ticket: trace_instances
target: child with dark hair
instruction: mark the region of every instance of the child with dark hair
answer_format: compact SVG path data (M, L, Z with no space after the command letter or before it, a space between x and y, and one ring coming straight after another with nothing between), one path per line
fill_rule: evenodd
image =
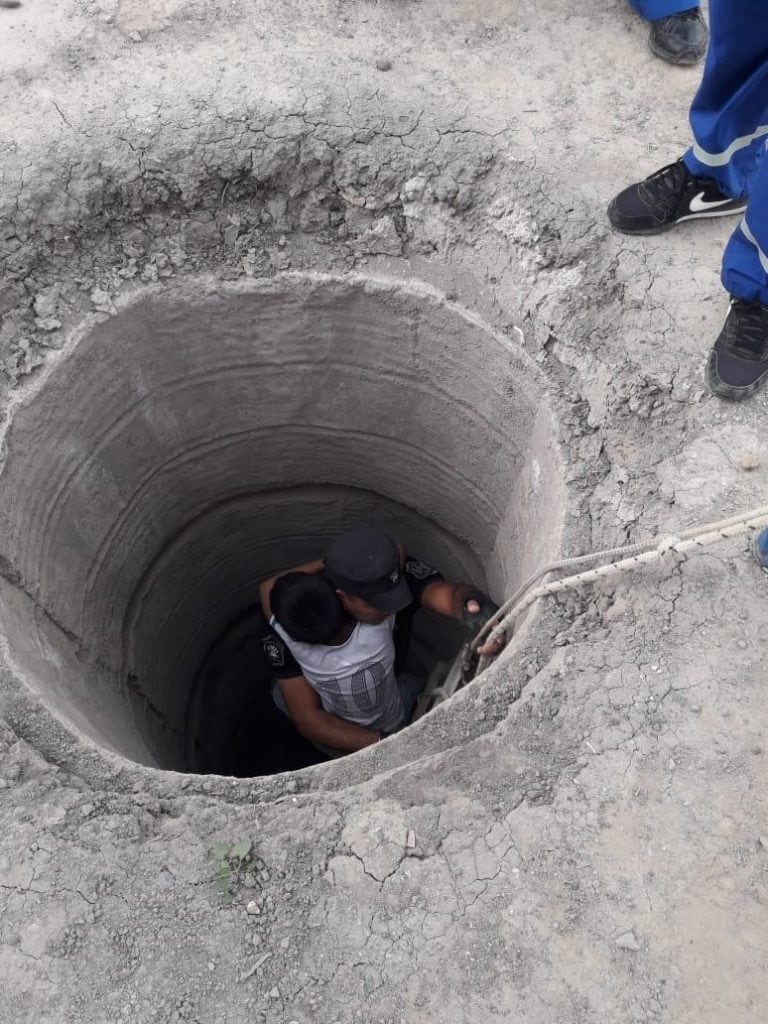
M276 620L291 639L305 643L329 645L344 639L344 629L349 635L352 620L345 612L332 583L324 575L299 572L290 572L277 578L271 592L271 606Z

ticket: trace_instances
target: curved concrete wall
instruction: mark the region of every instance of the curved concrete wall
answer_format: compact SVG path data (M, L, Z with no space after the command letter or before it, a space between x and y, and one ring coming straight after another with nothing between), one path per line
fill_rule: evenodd
M6 640L16 669L56 711L92 740L135 759L182 768L188 688L208 649L227 624L254 599L262 576L321 550L329 537L353 522L377 520L449 574L486 583L499 599L558 549L563 504L562 480L552 420L538 374L519 349L428 289L370 280L293 275L229 286L207 279L140 291L113 316L88 325L63 351L57 363L11 413L4 438L6 456L0 477L0 561ZM134 725L124 697L125 680L134 696Z

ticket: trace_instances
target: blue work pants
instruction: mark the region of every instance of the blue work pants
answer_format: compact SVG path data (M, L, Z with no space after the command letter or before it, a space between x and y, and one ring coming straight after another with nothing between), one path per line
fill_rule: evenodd
M701 84L692 104L690 116L694 142L683 158L688 168L696 176L714 179L721 191L732 198L749 197L745 217L725 247L722 268L722 284L734 298L768 304L768 0L711 0L709 8L710 41Z
M651 21L667 17L698 6L695 0L629 0L632 7L644 18Z

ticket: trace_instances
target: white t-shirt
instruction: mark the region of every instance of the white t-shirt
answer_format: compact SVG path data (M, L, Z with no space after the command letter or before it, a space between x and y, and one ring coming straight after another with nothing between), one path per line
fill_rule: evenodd
M357 622L348 639L338 646L310 644L294 640L283 629L273 616L270 624L282 639L295 659L307 681L318 694L324 710L346 720L371 729L391 732L402 724L404 709L394 671L395 651L393 636L395 615L376 625Z

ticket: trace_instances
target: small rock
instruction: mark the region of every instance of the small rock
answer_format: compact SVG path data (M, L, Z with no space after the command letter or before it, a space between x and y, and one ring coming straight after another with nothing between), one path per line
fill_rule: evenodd
M416 845L416 838L414 830L410 829L407 834L406 841L406 848L410 849L414 849Z
M391 60L385 58L381 58L376 60L375 65L378 70L385 72L391 70L393 65Z
M760 458L755 454L745 454L737 458L737 463L742 470L748 472L756 470L760 465Z
M268 994L271 999L277 1000L281 998L281 994L279 988L275 985Z
M278 271L284 271L290 268L291 264L290 258L284 252L278 252L270 255L270 262L273 268Z
M667 766L670 771L674 771L676 767L676 763L674 759L670 759Z
M764 850L768 851L768 836L762 834L758 839L758 843Z
M130 40L137 43L142 41L142 34L138 31L134 31L129 34Z
M58 318L52 317L37 317L35 320L35 326L40 330L47 332L53 332L61 329L62 323Z
M246 909L247 913L251 915L259 915L261 912L259 905L254 900L248 902Z
M637 939L632 931L628 931L617 938L616 943L617 947L628 951L637 952L641 950L641 947Z
M89 816L94 812L95 808L92 803L84 803L80 809L80 813L81 817L85 818Z
M116 311L109 294L101 288L94 288L90 293L90 299L95 309L100 312L114 313Z
M422 195L426 186L426 178L421 176L417 176L406 181L403 187L403 193L408 201L412 201Z
M286 786L286 790L290 793L295 793L298 788L298 783L292 779L287 782Z
M42 319L50 318L56 315L59 298L61 289L59 285L54 285L49 288L43 290L35 296L33 305L35 316Z

